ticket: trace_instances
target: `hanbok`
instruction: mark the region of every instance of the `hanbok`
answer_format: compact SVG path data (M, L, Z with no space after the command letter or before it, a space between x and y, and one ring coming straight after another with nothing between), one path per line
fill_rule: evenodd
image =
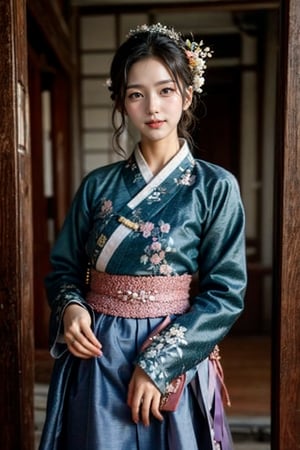
M246 280L244 223L244 211L236 178L225 169L193 157L186 142L182 141L181 149L155 177L151 172L138 146L127 160L96 169L85 177L74 199L51 255L52 271L46 278L46 288L51 309L50 332L50 351L55 361L48 397L47 414L40 445L41 450L232 450L232 444L221 399L221 386L209 356L228 332L242 311ZM149 428L132 422L130 409L126 402L129 381L136 363L145 371L164 396L173 380L181 374L185 374L185 385L176 410L163 413L165 419L161 422L152 417ZM64 341L62 316L69 303L78 303L88 310L92 318L93 331L103 346L103 356L82 360L73 356ZM197 279L197 286L181 301L181 294L174 294L172 288L165 289L163 282L181 280L186 274ZM91 269L93 275L107 274L112 283L98 282L100 291L92 294L91 284L86 284L87 269ZM143 344L154 329L165 320L166 316L170 316L170 324L144 349ZM134 288L136 278L141 283L147 280L147 289ZM116 288L114 282L119 276L126 289ZM151 279L154 287L160 279L162 283L160 290L151 289ZM165 299L171 307L162 305Z

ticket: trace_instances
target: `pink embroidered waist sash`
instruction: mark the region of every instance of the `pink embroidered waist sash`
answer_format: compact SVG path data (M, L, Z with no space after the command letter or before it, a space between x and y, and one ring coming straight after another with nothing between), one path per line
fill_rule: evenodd
M87 295L87 301L96 312L119 317L130 318L152 318L175 314L181 314L187 311L190 305L189 300L189 289L192 276L187 274L176 276L141 276L119 275L109 274L92 270L91 275L90 290Z

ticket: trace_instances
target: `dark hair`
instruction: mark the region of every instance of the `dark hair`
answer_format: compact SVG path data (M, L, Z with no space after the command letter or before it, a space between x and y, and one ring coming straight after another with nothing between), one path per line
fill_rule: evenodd
M145 31L137 33L131 36L120 46L115 55L111 65L110 76L111 84L109 88L111 91L111 97L114 102L114 106L112 114L112 120L114 128L113 143L114 149L124 151L120 143L120 137L125 128L125 98L128 75L129 71L133 64L143 59L150 57L154 57L159 59L165 64L172 74L180 90L183 100L185 97L187 88L193 84L192 75L184 49L184 42L177 41L162 33ZM195 97L193 94L193 101L189 109L184 111L178 125L178 134L192 144L192 139L189 131L195 123L194 110ZM121 124L117 122L116 117L118 111L121 115Z

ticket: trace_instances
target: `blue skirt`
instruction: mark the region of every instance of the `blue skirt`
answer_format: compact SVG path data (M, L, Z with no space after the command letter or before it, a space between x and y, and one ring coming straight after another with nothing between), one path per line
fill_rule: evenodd
M134 368L134 362L144 341L163 319L126 319L95 313L95 333L103 347L103 356L85 360L76 358L68 352L56 361L49 391L46 420L39 449L46 450L214 450L209 400L208 364L206 360L187 374L187 381L176 412L165 412L163 423L152 417L149 427L134 423L131 418L131 411L127 404L128 385ZM221 450L231 450L230 446Z

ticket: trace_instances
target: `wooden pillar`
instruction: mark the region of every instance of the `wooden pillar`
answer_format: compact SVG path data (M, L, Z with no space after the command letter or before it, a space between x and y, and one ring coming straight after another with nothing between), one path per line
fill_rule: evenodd
M273 381L272 426L273 433L272 450L294 450L300 448L300 131L300 55L299 51L300 33L300 9L298 0L281 0L282 31L281 36L279 86L279 111L277 124L279 129L278 144L278 164L276 176L277 198L278 208L276 214L277 231L276 235L277 245L275 260L276 273L275 278L275 301L274 308L275 312L273 342L273 365L272 369Z
M32 231L30 173L30 156L28 138L29 134L28 111L27 64L26 7L25 0L8 0L0 2L0 52L1 56L0 83L0 235L0 338L1 345L0 358L0 424L1 448L7 450L32 450L34 446L33 403L33 330L32 307Z

